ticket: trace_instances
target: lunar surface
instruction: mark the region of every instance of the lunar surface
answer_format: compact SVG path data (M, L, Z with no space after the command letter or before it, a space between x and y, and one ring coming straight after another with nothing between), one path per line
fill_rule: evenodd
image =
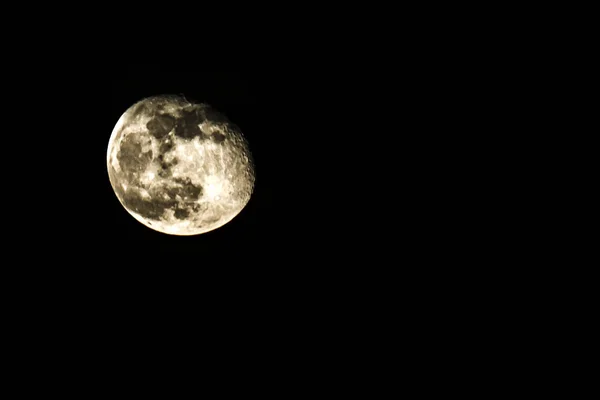
M119 201L134 218L146 226L160 232L173 235L196 235L216 229L231 221L247 205L253 190L255 177L253 165L247 142L238 127L222 114L207 104L192 103L180 96L162 95L144 99L131 106L119 119L110 138L107 153L107 165L110 182Z

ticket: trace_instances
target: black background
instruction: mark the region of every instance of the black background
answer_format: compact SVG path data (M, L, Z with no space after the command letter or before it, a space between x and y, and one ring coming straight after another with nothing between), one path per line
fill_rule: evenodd
M142 61L107 65L77 64L22 74L32 101L46 103L33 117L25 112L19 120L35 138L30 147L37 162L23 164L29 174L43 177L36 180L33 193L21 199L21 203L42 213L32 230L21 224L24 240L65 265L104 265L98 270L114 268L131 277L142 276L142 270L163 274L178 270L185 276L230 272L245 279L273 272L318 280L352 278L352 273L367 274L365 267L392 263L386 255L400 248L409 251L427 232L428 218L436 208L426 209L428 200L421 195L430 182L419 178L431 168L419 140L434 145L431 118L420 114L424 96L410 89L424 80L409 73L397 88L397 77L383 70L362 70L350 64L293 65L271 68L246 66L230 69L175 63L156 64ZM150 229L135 220L120 204L110 185L106 168L106 152L111 132L124 110L147 96L171 93L213 105L239 126L249 142L256 169L255 190L248 205L229 224L205 234L187 237L168 235ZM17 178L21 185L30 181ZM34 193L52 193L40 197ZM40 127L36 121L47 121Z
M522 193L500 189L483 162L470 157L489 159L499 142L522 149L521 142L508 137L498 123L513 115L520 92L512 89L497 109L487 98L498 98L498 83L505 71L492 71L497 54L486 40L467 48L467 58L455 48L466 41L450 36L455 27L432 28L427 23L371 20L377 28L404 31L371 34L361 9L358 18L325 17L326 35L314 31L314 22L289 14L301 24L293 35L316 42L295 46L276 29L263 29L274 42L267 59L256 52L257 40L243 52L222 46L227 54L215 55L206 49L217 31L203 28L184 39L184 53L171 47L175 36L162 27L163 19L145 20L133 35L124 35L101 56L92 40L81 40L80 29L65 29L63 38L50 35L61 23L34 36L34 47L11 31L7 41L19 54L5 56L3 126L5 216L9 222L3 244L5 311L16 316L8 325L25 344L16 348L20 362L32 364L22 349L51 353L46 370L55 370L56 360L65 360L63 348L73 348L78 357L71 366L102 359L111 371L121 366L125 377L131 376L130 359L155 364L157 346L170 355L205 349L215 343L250 362L264 360L264 348L272 354L266 361L283 374L289 372L280 366L303 358L308 367L299 376L322 365L324 380L331 376L331 359L354 367L361 354L387 356L394 347L413 349L421 362L430 364L437 347L458 348L450 332L467 341L497 331L497 320L488 327L479 323L483 317L496 315L484 299L505 281L511 282L497 293L500 304L513 296L512 282L536 288L510 269L520 269L524 259L510 252L531 245L520 223L503 222L506 203L489 205L498 195L511 194L511 202L521 205ZM111 131L123 111L145 96L171 92L211 103L241 127L249 141L256 165L256 190L249 204L233 221L215 231L195 237L174 237L154 232L135 221L119 203L110 186L106 169L106 151ZM126 18L110 16L93 35L101 40L110 35L113 26L130 25ZM354 36L332 25L332 21L348 21ZM378 360L359 363L361 368L389 364ZM482 48L495 53L488 61L481 58ZM155 38L165 36L169 44L159 47ZM230 69L216 65L219 61L240 66ZM468 37L481 37L478 30L466 30ZM177 18L167 17L177 29L182 25ZM136 47L143 43L151 45L151 52ZM516 123L507 132L522 132ZM293 18L275 18L285 25ZM94 17L77 19L87 25ZM515 60L515 70L520 71L522 61ZM481 188L489 181L492 191ZM402 19L415 20L409 12ZM169 62L158 67L156 59Z
M358 227L371 217L364 218L355 201L370 189L361 185L359 176L367 171L366 153L362 156L346 150L366 131L361 128L356 132L354 110L343 108L356 99L347 99L336 70L321 69L316 76L309 71L240 68L236 70L198 68L193 65L156 65L141 62L122 64L105 69L87 66L76 68L71 76L61 68L56 76L44 76L45 91L53 104L47 111L53 119L64 120L63 104L68 104L69 123L62 129L57 125L51 127L56 134L43 137L37 148L44 154L44 190L54 194L43 205L52 217L28 238L46 249L49 254L73 268L73 264L108 270L114 268L121 276L136 279L145 275L195 281L205 274L232 274L240 279L255 279L272 273L294 275L312 269L324 271L347 267L349 236L364 234ZM111 132L122 113L134 103L148 96L168 93L185 95L188 99L211 104L239 126L247 139L254 159L256 174L255 189L250 201L238 216L222 228L197 236L173 236L151 230L135 220L121 205L111 187L106 168L106 152ZM340 118L340 114L354 116L350 119Z
M103 279L169 279L181 283L209 281L209 275L227 282L227 276L290 289L277 276L291 283L351 280L391 271L393 264L442 256L449 250L430 243L452 237L453 222L444 221L447 215L459 216L450 209L460 175L453 175L442 185L452 153L447 150L457 137L438 127L451 123L450 116L437 111L436 104L451 101L441 95L435 65L417 58L400 66L383 62L371 65L360 64L352 54L349 58L319 59L315 56L298 63L254 65L245 57L246 64L228 68L195 61L158 63L148 60L96 64L85 60L23 70L14 81L24 84L19 100L18 133L18 145L35 155L26 162L17 161L19 174L10 174L24 190L14 216L21 240L33 251L20 253L23 258L42 256L41 263L59 263L69 270L81 271ZM223 227L201 235L185 237L162 234L139 224L120 204L110 185L106 168L106 152L111 133L121 114L136 102L150 95L180 93L191 99L213 105L241 128L249 143L256 169L256 184L251 200L238 216ZM27 210L28 224L19 220L19 210ZM419 269L406 269L398 272L411 274Z
M373 277L380 281L380 267L391 268L394 259L381 260L381 252L370 249L376 231L364 228L367 222L387 223L388 214L380 203L375 207L360 200L365 197L387 197L374 180L367 182L363 177L375 175L378 168L370 161L382 144L380 133L371 131L374 117L362 104L367 99L349 95L357 85L349 85L337 69L312 71L295 68L271 70L246 68L236 70L197 68L192 65L159 66L141 62L102 67L94 65L73 65L22 73L19 79L24 83L17 121L20 129L14 149L18 149L13 177L23 191L9 210L17 228L10 234L13 268L5 269L5 282L12 287L15 314L34 321L40 331L74 325L80 338L102 337L93 351L109 353L130 346L139 354L152 357L146 346L148 335L163 334L170 337L169 344L179 349L210 330L209 336L231 342L231 348L256 355L261 351L250 342L278 342L290 331L306 337L324 335L299 322L305 317L324 327L360 313L374 314L362 305L367 298L390 296L390 291L374 291ZM223 227L201 235L184 237L161 234L138 223L122 206L110 186L106 165L106 151L112 130L125 109L146 96L166 93L182 94L191 99L210 103L239 126L248 140L256 168L255 190L249 203L239 215ZM293 345L299 352L311 346L308 342Z
M229 68L201 61L200 55L185 61L157 63L150 57L125 62L118 57L109 63L98 64L72 56L68 63L25 69L14 80L24 88L19 98L18 145L34 153L33 161L18 163L20 175L12 174L27 196L21 196L13 216L19 225L14 236L30 250L18 253L20 262L30 265L43 279L77 283L73 286L83 291L118 285L120 294L134 295L138 289L153 293L157 290L174 295L193 295L199 293L193 286L202 284L205 291L267 291L274 302L278 295L293 294L306 287L312 294L360 290L363 294L388 281L385 275L421 273L421 268L396 268L407 263L423 262L447 253L430 242L448 236L449 223L440 229L438 216L452 193L434 182L443 170L431 162L431 154L442 146L436 126L446 116L431 112L430 103L441 100L434 95L435 77L418 60L401 69L384 62L365 66L352 54L346 58L298 57L299 62L253 64L251 56ZM249 143L256 169L255 190L248 205L229 224L205 234L187 237L167 235L151 230L135 220L120 204L109 182L106 166L107 144L115 124L127 107L148 96L169 93L212 104L241 128ZM19 210L26 210L28 223L19 220Z
M278 130L268 106L261 104L260 91L260 80L239 72L195 72L182 69L156 68L133 65L112 78L110 88L110 108L107 113L107 120L118 119L122 111L140 99L156 94L181 94L190 100L209 103L224 113L241 128L250 143L256 166L257 180L252 200L235 219L221 229L202 235L190 237L170 236L148 229L122 212L121 205L114 202L109 193L106 197L107 208L101 212L102 218L118 233L117 240L135 242L142 246L149 244L160 250L203 254L207 256L221 254L224 262L234 259L235 255L253 249L266 248L265 240L276 237L271 232L273 221L272 209L274 176L274 159L271 154L276 151Z
M331 61L314 54L313 65L290 63L286 66L252 65L253 57L240 58L240 68L209 68L210 60L155 64L152 56L127 64L117 57L109 65L75 60L55 66L48 57L43 68L31 67L4 79L21 89L20 97L10 100L17 112L4 118L17 123L17 129L7 132L7 153L16 155L6 168L16 184L6 183L7 213L16 223L5 245L15 256L7 257L4 283L11 289L10 307L18 317L37 325L27 333L69 330L94 350L119 360L123 349L129 348L143 360L154 357L152 340L183 354L205 334L251 360L260 359L264 347L289 360L289 352L315 354L311 364L318 364L327 352L341 360L351 359L357 343L372 351L397 322L432 344L439 342L435 335L453 327L438 315L454 316L452 300L463 297L465 304L480 301L460 288L478 280L476 287L484 293L495 279L485 268L489 259L501 258L503 250L485 251L494 238L485 235L491 210L481 209L475 225L469 225L466 210L481 206L489 195L478 188L486 176L460 184L475 166L455 148L468 152L471 141L461 134L474 120L461 117L460 112L473 112L461 105L461 93L475 103L481 99L448 84L448 69L438 67L443 61L401 56L399 65L377 62L354 50L346 59ZM235 219L215 231L185 238L158 233L140 224L121 206L110 185L106 167L106 152L111 133L122 112L142 98L168 92L211 104L238 125L247 137L256 167L256 187L250 202ZM431 320L439 321L439 328L421 329ZM475 196L464 196L472 186Z

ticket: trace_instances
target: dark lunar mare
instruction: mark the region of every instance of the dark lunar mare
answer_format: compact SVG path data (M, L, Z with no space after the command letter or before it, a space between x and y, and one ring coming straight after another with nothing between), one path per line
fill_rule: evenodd
M179 208L175 210L174 213L175 218L180 219L184 219L189 216L190 212L186 209Z
M200 137L202 140L205 139L204 135L198 125L204 122L204 118L198 109L189 109L187 110L182 110L182 115L177 120L174 133L177 136L184 139L192 139L195 137Z
M160 114L151 119L146 125L149 132L154 138L160 139L166 136L173 128L175 126L176 120L172 115L166 114Z
M140 142L140 138L138 134L132 133L124 138L117 154L117 158L121 169L128 179L131 180L135 174L145 170L147 166L152 160L153 154L151 150L149 150L142 154L142 145Z
M146 218L155 220L159 220L164 214L165 210L176 207L177 203L175 200L162 198L148 199L142 198L138 191L134 189L125 192L122 198L124 203L128 208Z
M191 178L175 178L174 181L181 185L178 193L184 200L189 201L193 201L197 200L201 197L203 190L202 186L193 184L190 179Z
M159 147L159 151L161 155L163 155L168 152L172 150L174 148L174 144L172 140L170 138L166 138L166 139L162 141Z
M195 212L200 209L200 205L194 202L201 196L202 191L202 187L192 184L189 180L177 180L178 185L164 188L162 192L158 193L151 193L152 198L148 199L142 197L135 185L125 192L119 185L115 189L127 208L137 213L146 218L154 220L159 220L164 214L166 210L171 209L175 210L175 217L179 219L184 219L189 216L191 210ZM178 195L183 201L180 203L176 198ZM168 198L164 198L162 194L167 194Z
M191 107L182 110L181 115L177 120L174 129L174 134L178 137L188 140L198 137L202 140L206 140L210 138L212 141L219 144L226 140L226 135L219 132L215 132L209 135L205 134L199 127L199 125L206 121L213 123L231 125L231 129L237 129L237 126L230 123L226 116L207 105L203 105L199 107Z
M223 142L224 141L226 137L221 133L217 132L213 132L211 136L211 138L214 142L219 144Z
M170 176L172 172L171 172L170 168L178 163L178 159L174 158L168 162L165 159L164 155L168 153L173 150L174 144L170 137L165 137L161 142L159 146L159 154L157 160L159 167L158 175L163 178Z
M202 111L206 119L211 122L223 125L227 125L229 129L239 131L239 128L229 120L226 116L215 109L208 105L204 105ZM217 144L221 144L226 139L225 135L219 132L214 132L210 135L210 139Z

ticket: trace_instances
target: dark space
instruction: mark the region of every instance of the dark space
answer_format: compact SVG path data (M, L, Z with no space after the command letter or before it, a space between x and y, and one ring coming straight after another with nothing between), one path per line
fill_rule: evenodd
M15 288L14 302L27 311L17 313L39 325L29 332L61 331L65 327L96 354L107 353L118 363L124 348L151 358L151 337L177 346L191 343L191 334L200 338L206 327L216 336L232 340L233 347L259 352L262 347L304 352L311 347L323 355L335 348L351 357L354 342L362 343L362 337L347 341L348 334L367 331L380 323L393 325L408 313L418 314L419 306L430 299L430 293L468 275L452 268L454 247L437 245L436 240L457 235L451 224L440 223L435 213L454 212L446 199L456 190L423 176L425 172L442 170L428 160L429 149L437 143L434 130L426 125L433 117L419 112L419 98L395 89L386 79L371 79L371 75L320 66L309 71L298 68L221 70L206 71L178 65L160 66L143 63L107 68L81 68L38 76L33 98L53 104L32 117L26 109L18 124L45 129L26 129L40 164L31 163L31 170L19 168L21 184L33 186L13 213L38 214L12 236L27 243L13 260L5 283ZM124 110L147 96L183 93L188 99L210 104L239 127L248 141L256 171L255 190L248 204L232 221L213 231L195 236L173 236L157 232L136 221L120 203L110 184L106 164L106 152L111 132ZM160 137L172 122L158 119L152 129ZM375 344L390 328L373 331ZM192 197L202 189L181 187Z
M204 268L219 261L225 266L242 262L243 255L249 259L253 257L267 257L278 236L274 212L276 159L272 154L277 151L277 134L281 131L280 126L275 124L278 118L270 113L268 104L264 104L265 87L252 75L239 72L207 72L138 65L130 65L125 70L115 73L111 80L106 124L114 123L129 106L145 97L164 94L184 95L188 100L210 104L215 110L207 110L216 114L221 112L241 129L249 143L256 169L256 182L251 200L238 216L227 224L216 230L196 236L178 236L168 235L149 229L132 218L119 203L110 186L107 175L99 182L103 189L104 209L102 213L106 232L115 231L109 236L117 243L130 243L123 251L127 259L135 258L137 252L147 252L142 257L159 263L163 259L180 259L192 268ZM173 121L163 118L152 122L152 128L159 136L172 127ZM188 122L193 125L198 116L190 114L175 130L175 135L189 135L195 132L183 126ZM100 148L105 151L110 133L110 129L103 134L98 132L107 143ZM106 168L101 161L98 169ZM186 217L178 212L179 217Z
M44 209L39 208L40 197L33 195L24 200L42 212L47 223L36 225L35 232L27 232L27 241L42 245L48 260L56 260L71 269L86 265L103 279L126 275L130 278L168 276L179 271L192 282L205 274L232 274L241 281L284 274L292 283L314 275L324 280L348 277L373 264L393 263L383 255L420 241L428 225L420 222L416 228L402 229L415 220L427 219L427 212L412 207L435 199L420 199L424 190L407 188L429 184L418 177L427 166L413 141L424 128L409 121L419 104L409 91L403 98L387 76L378 78L371 72L348 71L335 64L310 67L211 69L174 63L162 65L142 62L99 67L89 65L48 69L28 85L52 106L41 110L37 118L48 122L44 130L36 131L35 148L43 161L44 179L35 187L53 196L43 199ZM195 236L173 236L157 232L139 223L121 205L110 184L106 164L106 151L112 130L123 112L142 98L161 94L183 95L191 101L207 103L234 123L247 138L256 172L255 190L248 204L232 221L213 231ZM165 118L151 122L154 134L161 137L173 122ZM24 112L19 124L30 124L31 116ZM33 175L39 173L39 165L31 165ZM169 161L165 158L164 173L168 175ZM163 142L165 153L172 144Z
M2 249L10 254L3 259L6 329L18 340L6 342L29 367L58 371L61 360L90 376L85 363L101 365L104 372L124 369L120 376L129 379L133 359L151 366L162 357L153 350L163 348L173 354L189 354L206 345L264 359L279 369L283 362L306 358L311 367L330 366L329 360L360 360L356 347L370 354L390 355L390 349L377 348L391 335L391 345L415 349L423 363L436 364L421 349L463 348L453 340L440 342L439 333L455 332L468 340L488 328L479 317L495 314L482 300L496 281L509 277L518 283L526 280L489 265L503 262L516 240L508 234L496 240L486 230L502 231L492 218L505 210L505 204L486 206L497 194L485 191L481 184L494 180L479 163L471 162L470 152L487 159L491 153L478 143L507 141L492 118L471 118L476 110L492 106L478 93L490 93L488 81L505 74L482 73L474 92L464 86L482 61L464 63L454 51L441 52L412 38L430 32L425 24L407 35L389 34L389 45L378 46L383 37L363 39L371 29L361 27L354 38L342 30L328 28L336 37L327 41L300 17L303 25L294 36L313 36L319 43L304 45L306 56L277 31L265 30L278 44L268 51L268 61L255 50L261 41L248 45L243 56L229 48L226 63L239 69L215 67L204 49L195 61L174 51L163 66L122 40L102 58L98 47L83 44L79 29L65 29L65 37L34 47L7 36L7 44L21 49L18 55L5 57L4 89L16 88L5 95L9 112L3 112L3 122L16 125L3 131L5 213L11 218ZM110 134L122 113L141 98L167 93L183 94L191 100L209 103L237 124L248 140L256 170L255 192L241 214L223 227L198 236L182 237L161 234L138 223L120 204L110 184L106 166L106 152ZM159 137L171 122L160 119L152 128ZM150 29L146 26L135 38L149 38L163 29ZM207 44L202 29L195 43L202 48ZM523 259L516 256L505 264L518 268ZM361 25L361 18L330 18ZM114 14L109 25L128 25ZM108 37L110 29L94 31L94 37ZM45 36L61 25L47 17L56 26L36 36ZM362 363L363 367L388 364L384 361ZM502 301L514 293L506 290L497 298ZM407 341L393 324L410 333ZM473 304L482 304L481 309L468 313ZM63 60L59 52L61 46L68 47ZM511 111L512 100L499 109ZM469 224L474 209L477 224ZM94 18L75 18L86 24ZM460 313L472 322L462 324ZM397 21L379 26L397 27ZM479 58L480 46L471 52ZM482 171L471 180L471 171Z
M382 183L382 161L404 168L403 154L412 151L406 147L380 160L382 151L395 148L390 138L403 137L397 125L376 124L384 111L374 110L357 77L352 81L338 70L252 69L205 71L189 67L142 64L116 65L106 69L88 67L39 76L38 93L53 94L51 108L39 119L64 122L48 124L34 145L44 165L32 165L31 174L45 174L35 191L52 194L43 198L35 194L24 199L26 206L41 213L33 228L22 225L22 238L37 251L20 251L17 260L28 268L14 270L33 286L68 293L65 303L88 299L81 305L90 311L109 308L127 321L129 314L154 312L162 302L172 305L167 311L175 313L174 305L207 305L212 310L235 308L246 321L253 316L251 309L271 309L270 316L288 314L329 297L329 303L320 316L337 316L343 303L347 312L358 309L355 303L369 294L384 269L393 270L402 259L401 251L420 238L392 221L396 212L405 220L413 218L412 210L402 206L408 193L404 188L407 173L395 173ZM111 132L122 113L139 100L154 94L183 94L190 100L208 103L238 126L248 140L256 172L255 188L249 203L232 221L213 231L195 236L171 236L152 230L135 220L120 203L111 186L106 165L106 152ZM157 130L169 121L158 121Z
M386 244L374 239L382 235L393 241L395 236L375 231L379 227L387 228L391 209L399 210L407 174L397 175L382 183L381 179L390 168L413 168L405 162L405 155L413 150L406 146L395 147L394 140L404 141L399 118L389 125L380 99L365 89L383 87L367 75L347 74L334 66L308 70L300 68L249 68L204 70L191 65L169 64L158 65L140 62L113 65L109 68L84 67L47 72L36 78L37 90L53 100L52 106L41 119L69 121L65 131L64 124L48 124L36 147L43 156L47 172L42 183L44 191L57 194L45 200L45 212L52 216L29 240L40 240L51 259L57 259L67 265L89 263L100 272L105 267L132 276L142 276L149 271L162 274L168 271L181 271L186 274L221 273L229 268L244 277L261 272L268 275L274 272L300 276L311 268L336 277L339 269L354 269L358 262L367 265L381 253L368 251L371 245ZM196 236L171 236L152 230L135 220L120 203L110 184L106 166L106 152L111 132L122 113L142 98L162 94L184 95L188 100L207 103L223 114L242 131L248 141L256 173L254 192L248 204L233 220L216 230ZM167 118L158 118L151 123L153 135L160 136L174 123ZM396 108L389 113L393 119L405 110ZM169 151L170 142L163 142L161 151ZM67 102L70 106L67 120L63 108ZM26 198L36 207L37 197ZM164 173L168 174L169 166L165 159Z
M330 169L321 162L328 151L318 121L329 118L332 107L319 104L324 100L316 96L303 101L308 92L300 76L249 71L205 71L182 67L132 64L119 68L114 68L97 75L91 71L79 71L80 82L69 81L69 89L81 95L81 102L77 104L73 125L81 128L73 132L74 138L62 145L69 156L55 160L55 171L68 171L69 179L60 181L61 191L68 193L64 198L52 200L53 207L69 217L60 229L48 227L46 233L61 244L52 247L52 251L68 260L94 259L127 274L142 275L150 271L160 274L179 270L186 274L219 274L230 268L244 276L283 270L290 264L294 270L300 263L325 263L337 236L332 229L336 216L345 205L331 193L343 178L342 164ZM106 152L111 132L122 113L140 99L159 94L184 95L188 100L210 104L214 109L205 112L220 112L240 129L248 141L256 175L254 191L248 204L233 220L218 229L197 236L173 236L154 231L135 220L120 203L110 184L106 166ZM155 135L161 136L174 122L164 118L152 121L151 127ZM140 199L130 198L131 202L142 206ZM331 162L337 154L329 154L325 158ZM184 218L183 210L176 215ZM190 121L198 117L190 114Z

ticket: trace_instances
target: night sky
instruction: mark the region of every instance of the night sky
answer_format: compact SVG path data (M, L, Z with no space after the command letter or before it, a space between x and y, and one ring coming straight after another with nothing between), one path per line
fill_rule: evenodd
M342 125L334 116L335 105L327 88L311 93L302 75L292 71L253 71L249 69L205 71L191 67L146 65L142 63L113 68L107 71L84 70L68 81L69 89L82 95L75 106L74 140L65 142L71 158L58 160L59 170L69 170L71 180L59 182L68 194L56 204L68 217L69 223L59 228L49 228L48 237L74 245L68 254L83 253L92 258L98 258L115 265L125 264L142 269L149 264L160 271L165 260L175 268L194 268L201 271L215 271L223 265L248 270L248 264L269 269L303 260L313 263L335 245L339 245L332 228L343 215L342 210L349 204L333 193L355 167L333 162L348 153L341 152L344 142L338 144L333 152L326 144L339 140L340 132L330 131L332 125L342 130ZM254 160L256 179L253 195L244 209L229 223L208 233L192 236L167 235L150 229L135 220L119 202L110 184L106 167L106 151L111 133L118 119L134 103L146 97L160 94L183 94L190 100L209 103L239 126L247 140ZM359 188L344 185L344 191L350 194Z
M249 66L229 70L177 64L157 66L151 63L123 64L115 60L109 68L91 65L64 67L30 78L19 108L16 155L12 178L20 184L21 198L8 212L19 225L5 245L17 255L6 259L8 275L3 282L15 289L14 301L29 308L22 317L42 323L30 332L42 332L72 325L78 327L68 334L83 337L97 352L111 354L137 343L140 353L152 358L152 344L146 339L159 332L168 338L168 346L205 345L201 338L205 330L230 342L232 348L260 352L264 344L289 341L281 346L305 353L309 347L330 350L335 343L350 358L354 343L343 343L350 333L368 330L379 323L394 324L407 313L415 314L439 287L453 288L446 283L469 277L452 266L461 247L453 246L459 224L445 223L440 214L461 217L448 199L461 194L455 186L438 184L447 166L431 163L430 148L447 149L437 139L438 131L426 124L441 116L418 111L420 98L393 87L387 78L374 78L378 73L344 69L342 65L308 67L299 65L269 69ZM253 156L256 175L255 189L249 203L233 220L214 231L194 236L173 236L154 231L135 220L120 203L111 186L106 165L107 146L113 129L121 115L133 104L147 96L179 93L191 100L208 103L224 114L243 131ZM376 344L385 328L374 331ZM455 137L442 130L447 141Z
M377 115L366 107L366 98L352 95L358 85L346 83L348 77L336 69L313 70L249 68L226 70L164 64L160 66L142 62L101 68L89 65L39 77L53 104L47 115L58 122L49 124L55 135L43 135L38 150L44 154L46 177L37 187L54 195L44 199L45 209L51 211L52 219L36 228L35 234L26 239L40 244L49 258L69 265L86 263L107 279L117 273L136 279L150 272L157 276L181 273L183 277L207 274L232 274L240 279L284 274L293 281L315 270L335 277L339 269L349 270L349 260L364 250L372 233L363 226L372 222L385 223L384 203L375 205L362 202L378 187L365 180L365 176L377 176L373 161L382 136L371 125ZM106 152L111 133L120 116L134 103L146 97L160 94L182 94L191 100L209 103L238 125L247 139L254 159L256 178L254 192L248 204L232 221L214 231L194 236L173 236L154 231L136 221L119 202L109 182L106 164ZM32 207L37 206L39 198L31 197Z
M31 91L22 96L31 107L41 100L49 104L35 113L23 106L21 119L20 153L33 156L19 159L17 178L26 195L10 213L17 220L24 211L31 217L9 236L20 244L6 246L16 253L4 282L15 289L14 302L29 309L22 316L41 325L30 332L60 331L64 326L76 326L72 334L83 340L98 336L85 345L108 355L137 343L148 358L153 355L145 340L159 331L179 336L178 340L169 339L169 345L181 346L194 336L194 345L205 345L199 338L205 329L232 341L231 348L259 349L233 336L256 337L251 331L262 325L264 341L273 335L284 338L277 330L302 332L308 328L296 325L301 314L311 306L310 318L321 324L330 324L343 315L355 315L364 290L352 283L373 266L359 257L365 246L360 225L377 217L377 210L354 201L372 188L357 176L373 170L361 154L346 150L349 142L369 151L347 127L360 125L360 134L366 133L357 109L341 109L338 102L348 93L337 93L334 87L319 86L297 69L213 71L178 66L122 65L116 63L109 69L92 66L65 68L36 76ZM208 103L228 116L244 133L253 156L256 174L254 193L245 208L232 221L214 231L194 236L171 236L150 229L135 220L120 203L111 187L106 166L106 153L110 135L118 119L132 104L148 96L169 93ZM336 75L334 71L318 80L329 84ZM354 299L342 293L358 293ZM350 118L338 118L340 111Z
M36 359L23 356L26 349L54 350L55 356L44 357L48 370L54 370L70 344L79 356L70 365L88 374L82 362L106 359L107 371L129 367L124 354L145 361L155 357L156 343L178 354L213 345L212 337L228 341L218 347L261 358L265 347L277 356L271 362L278 370L283 358L296 362L290 350L309 357L311 366L329 366L323 356L344 360L355 357L356 344L362 344L366 353L389 354L387 349L376 349L383 335L394 335L393 346L403 343L392 324L428 341L423 347L404 341L418 352L439 343L438 332L454 331L468 339L489 327L480 323L482 316L496 315L485 307L467 316L476 330L458 329L456 315L482 302L486 291L505 276L516 282L527 282L518 275L505 275L506 264L520 269L523 258L509 252L515 245L528 247L529 239L513 236L525 233L515 221L507 235L502 231L507 204L490 204L509 193L508 203L521 204L523 193L500 187L477 156L486 160L500 141L521 148L495 125L507 116L481 117L480 109L496 109L483 95L497 97L498 90L487 85L505 72L479 74L470 91L473 70L483 70L479 45L468 51L477 59L472 62L413 39L429 29L426 23L406 35L389 34L390 45L378 46L385 35L370 39L361 11L359 18L326 17L329 42L304 18L293 36L315 40L299 49L276 30L263 29L274 44L263 57L257 49L263 41L249 41L243 53L227 47L219 61L205 46L212 40L205 29L180 42L186 49L157 45L154 36L176 41L160 23L182 24L172 16L146 21L134 35L122 37L101 56L99 48L81 40L80 29L65 29L65 39L50 37L62 25L51 18L53 28L40 31L40 45L22 44L18 32L6 40L20 52L4 57L8 70L3 75L3 197L6 217L2 282L6 289L4 310L16 316L4 325L17 337L29 339L21 347L7 341L23 362L37 367ZM109 182L105 157L111 133L122 113L145 96L175 94L212 105L240 127L252 152L257 179L250 202L232 221L206 234L182 237L163 234L138 223L119 202ZM112 27L129 23L115 14L93 37L109 37ZM354 24L355 38L331 25L339 20ZM498 110L512 114L517 90ZM513 295L505 286L496 298L502 300ZM403 23L382 23L375 17L377 26L395 28ZM144 41L153 46L149 51L136 48ZM502 156L500 168L513 161ZM514 129L519 135L524 128L516 123ZM369 361L362 366L386 365ZM446 341L447 348L463 348ZM454 308L453 299L465 299ZM80 18L85 25L95 18ZM128 380L130 370L119 374Z
M277 136L284 133L268 105L263 103L266 85L261 85L261 78L240 72L194 72L165 67L160 68L132 65L114 75L110 81L108 109L102 119L104 129L97 134L107 143L114 124L125 110L137 101L152 95L165 94L183 94L188 100L208 103L228 116L230 120L239 126L247 139L255 161L256 177L255 189L250 201L238 216L227 224L216 230L200 235L186 237L168 235L149 229L132 218L120 204L112 191L106 174L98 183L102 188L103 208L99 214L107 232L115 231L111 238L120 243L130 243L131 248L125 250L129 259L136 252L135 248L157 249L164 256L170 253L191 260L194 254L198 254L197 267L205 260L221 258L224 263L238 262L243 254L260 254L268 251L277 236L275 225L277 221L274 212L276 172L277 168L273 152L277 151ZM97 169L105 169L101 162Z

